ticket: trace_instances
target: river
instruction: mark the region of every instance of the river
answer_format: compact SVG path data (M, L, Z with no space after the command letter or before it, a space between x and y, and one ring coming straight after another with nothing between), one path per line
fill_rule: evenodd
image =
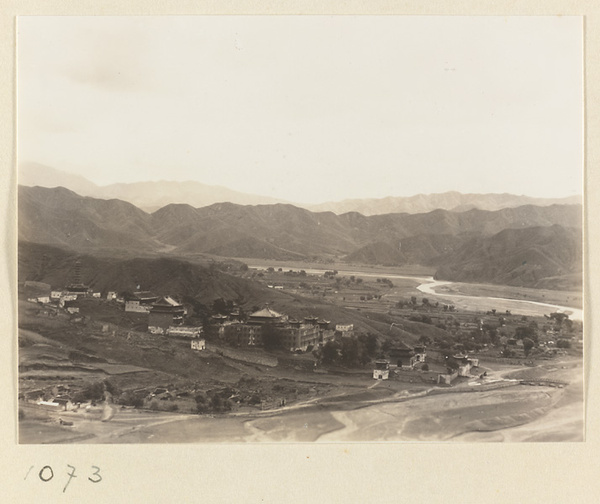
M449 300L459 309L465 310L486 311L493 309L500 313L508 310L512 313L523 315L539 316L553 312L559 312L567 314L571 320L583 321L583 309L527 300L485 296L471 296L463 294L458 294L436 291L441 287L447 287L460 289L461 283L456 282L435 280L432 276L421 276L401 275L385 272L368 272L337 269L339 275L373 278L382 277L392 279L409 279L419 283L417 289L427 295L436 297L442 300ZM308 274L322 274L331 270L309 268L303 270ZM249 265L250 268L259 269L265 269L261 266ZM290 269L297 270L299 268L281 267L286 271Z

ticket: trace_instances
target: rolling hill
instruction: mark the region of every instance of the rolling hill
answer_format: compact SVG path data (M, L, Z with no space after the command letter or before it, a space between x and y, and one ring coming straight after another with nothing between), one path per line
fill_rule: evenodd
M137 290L138 285L145 290L150 290L159 295L169 295L192 298L204 304L210 304L214 299L219 298L258 303L266 301L276 302L278 298L285 297L282 293L267 289L254 282L228 274L220 269L223 265L206 266L171 257L135 258L128 259L109 257L98 257L91 254L81 254L57 247L20 241L19 245L18 258L18 274L20 282L28 281L43 282L55 288L62 288L71 281L75 262L80 260L82 281L96 291L106 292L110 290L120 292Z
M210 308L214 300L220 298L235 301L247 312L266 303L275 309L296 318L312 315L339 323L352 323L357 330L390 336L390 320L386 315L352 310L285 292L267 288L255 281L229 274L221 269L227 265L214 263L212 267L198 264L176 258L166 257L125 259L81 254L51 246L20 241L18 255L18 282L42 282L54 288L62 288L69 282L76 259L80 261L82 280L96 291L114 290L118 292L133 291L139 285L160 295L166 294L177 297L189 305L199 308L198 303ZM427 324L407 323L413 329L414 334L396 329L391 337L402 336L409 341L416 342L418 334L436 334L441 330Z
M439 266L435 278L465 282L485 282L509 285L545 288L559 287L564 289L581 287L582 258L582 230L553 225L548 227L535 227L524 229L507 229L488 237L477 236L469 240L456 250L431 261Z
M531 243L530 250L545 246L531 240L546 237L539 229L551 228L556 238L546 243L556 265L537 268L534 275L529 268L516 269L517 275L528 285L539 281L545 276L578 271L581 267L574 254L566 256L556 254L564 247L574 250L581 245L581 205L524 206L493 211L473 209L462 212L438 210L422 214L394 214L367 216L353 212L337 216L331 212L316 213L286 204L247 206L225 203L198 208L182 204L168 205L150 214L127 202L84 197L63 188L19 187L19 240L47 244L91 254L120 254L132 257L167 253L183 257L200 254L280 260L307 260L330 259L373 264L418 264L439 266L441 275L453 278L518 283L512 276L513 269L490 273L490 265L484 265L489 250L502 250L495 256L490 256L490 261L505 260L515 254L523 254L523 246L517 236ZM559 229L566 230L559 238Z

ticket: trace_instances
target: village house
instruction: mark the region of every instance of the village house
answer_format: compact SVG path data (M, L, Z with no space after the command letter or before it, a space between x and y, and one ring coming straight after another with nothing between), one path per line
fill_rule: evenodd
M78 285L72 284L68 286L67 286L66 290L68 294L73 295L77 297L84 297L88 295L89 288L87 286L80 284Z
M201 351L206 349L206 343L204 339L195 339L191 340L191 349L194 350Z
M411 347L398 340L390 349L388 353L393 366L404 369L413 369L416 364L425 362L426 355L424 346Z
M380 380L385 380L389 379L389 361L385 359L379 359L375 361L375 366L373 372L373 379Z
M108 301L116 300L117 298L117 293L113 291L109 291L107 294L106 299Z
M354 328L353 324L337 324L335 329L337 333L338 333L343 337L353 337L354 333Z
M56 403L63 408L64 411L68 411L74 409L74 404L69 396L65 395L59 395L54 398L52 402Z
M471 369L478 366L478 358L469 358L468 355L462 354L457 354L452 356L454 360L458 365L458 376L467 377L471 376Z

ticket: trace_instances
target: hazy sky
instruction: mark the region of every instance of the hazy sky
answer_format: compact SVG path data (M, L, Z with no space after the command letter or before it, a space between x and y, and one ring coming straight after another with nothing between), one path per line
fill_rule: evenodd
M581 193L583 156L582 55L582 19L578 17L312 17L222 17L19 17L18 23L18 160L33 161L81 175L101 185L146 180L192 180L303 203L368 197L401 196L457 190L463 192L506 192L556 198Z

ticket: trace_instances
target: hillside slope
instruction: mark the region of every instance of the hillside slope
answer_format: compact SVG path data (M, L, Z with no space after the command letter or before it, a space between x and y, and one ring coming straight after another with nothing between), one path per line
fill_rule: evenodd
M434 262L440 265L435 276L439 279L467 282L485 282L519 286L553 288L580 288L582 280L582 237L581 230L554 225L549 227L536 227L525 229L508 229L490 237L476 237L469 240L456 251L436 258Z
M191 298L208 305L217 298L236 300L241 303L248 302L261 303L287 297L284 293L265 288L252 281L231 275L220 269L222 265L215 264L212 268L170 257L121 259L110 257L98 257L88 254L81 254L48 245L24 242L20 242L18 253L18 274L19 282L29 281L44 282L55 288L62 288L71 281L76 260L80 260L82 281L96 291L105 292L110 290L120 292L137 290L138 285L142 289L152 291L159 295L170 295Z
M454 278L528 285L541 281L545 277L575 273L581 269L573 253L569 257L557 256L559 249L581 247L581 234L567 233L547 244L544 255L534 262L545 265L536 268L533 275L529 269L512 269L502 274L490 273L493 265L485 266L487 245L502 241L501 252L488 261L506 261L522 253L521 237L506 231L519 231L523 240L542 239L541 228L581 230L581 205L522 206L492 212L474 209L463 212L437 210L422 214L394 214L370 216L350 212L339 216L331 212L316 213L285 204L246 206L224 203L198 208L187 205L169 205L149 214L126 202L83 197L63 188L20 187L19 191L19 239L24 242L43 243L95 255L123 255L134 257L168 254L188 257L200 254L280 260L342 260L372 264L398 265L407 263L440 266L439 274ZM522 280L513 280L513 273Z

